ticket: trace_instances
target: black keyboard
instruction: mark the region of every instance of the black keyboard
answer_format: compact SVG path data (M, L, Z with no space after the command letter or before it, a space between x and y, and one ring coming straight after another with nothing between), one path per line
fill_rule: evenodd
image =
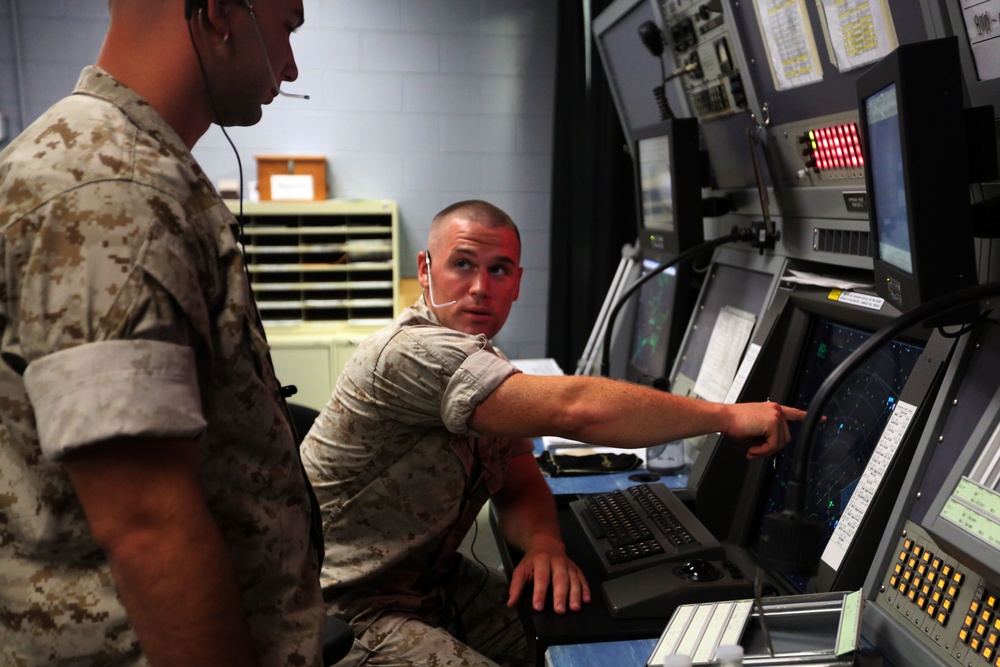
M692 558L721 559L725 554L721 545L669 488L662 484L641 484L627 489L589 495L569 504L597 556L606 577L616 577L663 562L684 561Z

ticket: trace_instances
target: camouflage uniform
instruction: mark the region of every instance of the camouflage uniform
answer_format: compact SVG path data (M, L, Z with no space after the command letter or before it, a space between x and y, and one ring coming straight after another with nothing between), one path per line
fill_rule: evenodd
M484 336L472 336L441 326L422 300L402 313L393 324L365 340L340 374L333 396L302 444L303 461L322 508L326 553L321 579L329 611L351 622L359 641L344 664L400 664L392 655L420 665L494 665L450 635L461 626L470 645L507 664L525 664L527 644L514 612L506 608L506 580L494 570L471 571L456 550L488 497L502 487L509 457L528 452L508 439L478 436L466 425L476 406L517 369L492 348Z
M323 615L315 553L309 541L310 504L294 440L243 273L242 256L231 228L234 220L179 137L143 99L98 68L85 68L74 94L55 105L0 154L0 324L2 328L0 390L0 662L5 665L147 665L116 593L104 553L96 544L59 459L69 450L118 436L199 438L204 495L232 552L248 618L264 666L317 665Z

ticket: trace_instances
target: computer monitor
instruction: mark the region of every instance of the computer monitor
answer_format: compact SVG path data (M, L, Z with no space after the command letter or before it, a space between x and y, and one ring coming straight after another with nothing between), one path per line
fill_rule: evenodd
M924 302L977 283L962 84L957 38L953 37L900 46L858 78L857 90L865 167L865 173L877 293L905 313ZM967 323L978 314L974 306L936 317L931 324Z
M919 327L892 341L848 377L823 409L824 420L811 440L805 488L805 513L822 524L822 546L827 544L883 436L887 422L901 403L909 419L903 438L885 464L881 483L865 492L876 494L841 558L820 564L819 574L808 579L781 572L768 572L783 592L825 592L860 587L903 476L915 433L926 416L926 405L940 379L940 373L952 343ZM743 400L773 400L805 410L827 376L877 330L899 315L899 311L883 302L878 309L830 299L830 289L799 287L777 296L769 313L760 353L744 393ZM792 441L776 456L765 462L751 465L740 495L730 498L736 509L730 538L756 565L764 516L785 510L785 495L796 450L803 445L798 440L798 423L791 423ZM723 442L722 447L739 447L739 443Z
M695 304L670 375L670 389L673 394L722 402L734 391L733 401L739 397L738 369L753 346L751 342L776 291L787 261L783 256L760 253L753 249L734 246L723 246L717 250L704 276L701 291ZM689 465L687 487L676 492L686 501L691 502L707 528L720 540L728 535L732 514L726 500L728 490L741 484L746 471L746 460L739 453L720 448L718 433L684 439L685 462ZM729 462L721 465L712 464L718 456Z
M824 547L833 533L870 459L924 347L901 339L886 344L874 357L852 373L834 395L824 413L826 420L817 431L809 458L804 513L819 522L822 532L821 542ZM827 319L817 318L812 321L802 350L794 388L788 404L801 409L807 409L823 380L874 332ZM791 426L793 440L776 457L767 475L766 485L756 518L761 526L765 515L781 512L786 505L786 490L795 451L801 445L795 441L799 426L794 422ZM798 592L805 592L807 579L784 574ZM756 540L751 540L750 547L756 551Z
M685 118L656 123L636 130L633 151L636 174L637 210L639 214L639 234L657 248L671 254L682 252L704 241L704 225L702 217L701 183L702 167L697 119Z

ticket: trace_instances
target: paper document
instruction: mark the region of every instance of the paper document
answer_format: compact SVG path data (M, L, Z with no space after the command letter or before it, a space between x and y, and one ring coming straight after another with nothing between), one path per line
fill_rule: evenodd
M529 359L517 359L511 360L511 363L525 374L544 376L560 376L565 374L553 358L531 358Z
M1000 78L1000 40L996 40L997 32L1000 28L1000 0L986 0L978 2L966 1L962 3L962 12L966 30L970 41L978 79L984 81Z
M645 464L645 448L620 448L594 445L574 440L553 436L543 436L542 440L544 449L553 451L553 453L580 456L592 454L634 454Z
M787 274L782 277L782 281L792 283L837 288L844 290L852 290L862 288L874 289L874 283L863 283L841 278L791 269Z
M695 394L706 400L714 402L723 402L733 383L741 359L751 336L756 319L753 314L730 306L724 306L720 310L707 347L695 385Z
M763 40L765 45L776 90L785 90L821 81L823 77L814 36L803 0L754 0Z
M834 62L841 73L879 60L897 47L898 43L891 16L886 0L822 0L821 16L829 50L833 54Z
M750 344L746 352L728 392L723 402L729 404L735 403L738 399L759 355L761 348L759 344L754 343Z

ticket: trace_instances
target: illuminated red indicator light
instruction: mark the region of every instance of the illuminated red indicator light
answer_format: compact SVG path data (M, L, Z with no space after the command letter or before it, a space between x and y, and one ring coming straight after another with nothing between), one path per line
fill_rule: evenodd
M838 168L857 167L863 166L858 128L855 123L845 124L809 130L808 135L811 139L812 155L816 171Z

